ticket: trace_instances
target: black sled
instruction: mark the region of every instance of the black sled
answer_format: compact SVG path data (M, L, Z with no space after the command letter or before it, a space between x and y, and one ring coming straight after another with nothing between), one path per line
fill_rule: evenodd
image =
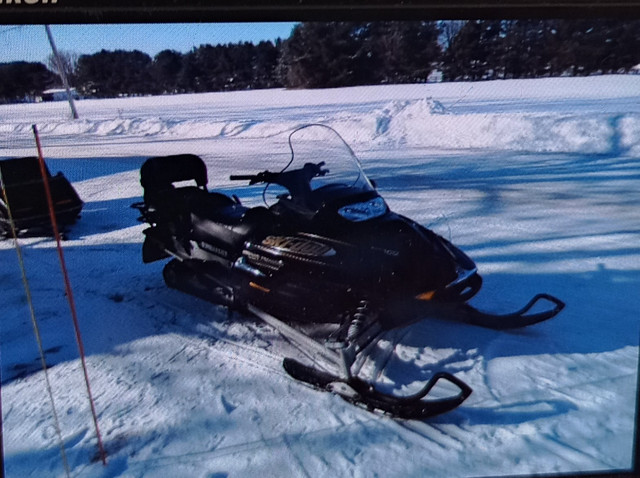
M0 161L0 172L6 197L0 194L0 233L6 237L12 235L9 213L9 207L17 234L23 235L52 235L53 233L46 194L38 157L25 157L8 159ZM83 202L67 178L60 171L53 177L45 164L45 172L50 188L55 216L59 226L62 231L77 221L83 206Z
M452 243L410 219L392 212L366 176L353 152L333 129L320 125L309 125L294 130L289 137L291 159L280 171L231 176L229 180L246 181L251 185L264 183L263 198L266 206L246 207L236 198L207 190L207 170L201 158L191 154L150 158L140 169L145 201L134 204L149 227L144 231L143 262L172 258L163 271L167 285L234 309L253 314L279 330L312 359L313 367L289 358L283 364L288 374L313 386L339 394L349 402L403 418L426 418L460 406L472 390L452 374L438 372L418 393L407 397L379 392L372 383L357 376L363 358L385 333L433 314L497 330L531 325L555 316L565 306L559 299L543 293L533 298L522 310L501 316L479 311L466 303L481 288L482 280L473 261ZM434 399L431 389L446 382L456 390L444 398Z

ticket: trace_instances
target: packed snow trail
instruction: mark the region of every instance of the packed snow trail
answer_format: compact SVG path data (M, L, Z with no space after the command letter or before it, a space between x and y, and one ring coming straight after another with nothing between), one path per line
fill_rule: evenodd
M391 86L313 91L263 91L77 102L82 120L69 122L65 104L0 105L0 156L34 155L30 126L37 122L50 170L64 172L87 205L64 245L88 357L88 365L110 464L105 468L95 460L96 449L52 240L21 238L50 371L73 476L282 476L283 469L300 476L484 476L626 469L632 465L639 340L637 293L640 288L640 100L640 76L595 77L457 84ZM476 261L486 282L474 305L498 311L514 309L540 289L566 300L567 308L555 319L518 332L496 332L431 318L400 334L395 356L388 358L384 347L368 367L388 366L379 376L383 380L408 366L452 372L475 390L461 408L426 422L398 422L362 411L337 397L297 384L282 373L280 359L297 351L270 329L252 320L164 287L160 264L141 264L142 228L129 204L140 199L139 167L148 156L190 152L201 155L209 167L210 187L240 197L247 206L261 203L261 190L228 183L229 173L252 173L289 160L285 136L295 125L319 121L336 128L353 148L391 208L420 222L456 243ZM2 384L5 457L8 477L59 475L63 472L28 317L14 251L7 240L0 243ZM416 375L407 375L407 387L415 386Z

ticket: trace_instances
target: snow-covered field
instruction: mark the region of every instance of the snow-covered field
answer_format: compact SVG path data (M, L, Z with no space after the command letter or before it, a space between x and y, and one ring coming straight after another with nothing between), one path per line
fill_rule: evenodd
M81 120L69 121L66 103L0 105L0 158L36 154L31 125L37 123L50 170L65 172L85 202L82 218L72 229L64 249L87 354L87 365L109 463L104 467L97 459L96 439L53 240L42 238L20 239L71 476L135 477L342 476L370 477L481 476L631 469L633 462L639 336L640 248L640 75L602 77L371 87L310 91L275 90L77 102ZM398 333L397 363L453 372L475 390L457 410L425 422L396 421L355 408L337 397L297 384L281 370L280 357L296 351L265 325L164 287L160 264L141 264L142 228L129 204L141 199L138 168L151 155L189 152L201 155L209 166L210 188L236 194L248 204L258 204L261 191L228 182L230 172L251 173L288 161L287 132L299 125L315 122L333 126L350 144L392 208L421 222L458 244L477 262L486 284L473 304L497 311L516 309L538 291L550 292L567 302L566 310L553 320L521 331L495 332L431 318ZM6 477L64 476L65 472L13 242L0 241L2 406Z

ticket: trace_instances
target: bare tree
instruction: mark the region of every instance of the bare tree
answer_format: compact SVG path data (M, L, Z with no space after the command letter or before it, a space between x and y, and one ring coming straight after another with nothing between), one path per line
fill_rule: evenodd
M52 52L47 58L47 65L49 70L61 77L63 72L66 76L70 84L75 84L78 61L80 56L77 52L63 51L58 51L59 58L64 71L61 72L54 54Z

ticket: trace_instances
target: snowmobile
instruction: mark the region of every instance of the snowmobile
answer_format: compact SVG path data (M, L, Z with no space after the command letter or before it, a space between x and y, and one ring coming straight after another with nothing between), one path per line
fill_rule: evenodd
M24 235L52 235L53 231L51 226L48 203L38 157L24 157L7 159L0 161L0 176L4 193L0 195L0 234L8 238L11 234L10 213L17 233ZM77 221L84 204L67 178L59 171L54 177L45 164L44 171L47 177L52 198L54 211L59 225L63 230Z
M145 229L142 256L144 263L170 258L162 273L168 286L258 317L281 332L313 361L310 366L290 357L283 360L284 369L294 378L321 389L332 391L351 403L402 418L426 418L455 408L468 397L472 389L454 375L443 372L435 374L416 394L400 395L379 391L373 382L357 376L364 356L389 331L406 326L431 314L495 329L521 328L554 317L565 306L560 300L547 294L536 295L521 311L497 316L477 309L466 303L478 292L483 282L472 259L449 241L408 218L391 211L371 180L367 178L356 155L336 131L324 125L305 125L293 131L288 138L290 156L286 165L275 172L267 170L254 174L230 175L230 180L261 186L264 205L247 207L236 197L208 190L207 168L199 156L187 154L149 158L140 168L143 201L133 204L149 227ZM431 391L437 386L455 390L444 397L436 397Z

